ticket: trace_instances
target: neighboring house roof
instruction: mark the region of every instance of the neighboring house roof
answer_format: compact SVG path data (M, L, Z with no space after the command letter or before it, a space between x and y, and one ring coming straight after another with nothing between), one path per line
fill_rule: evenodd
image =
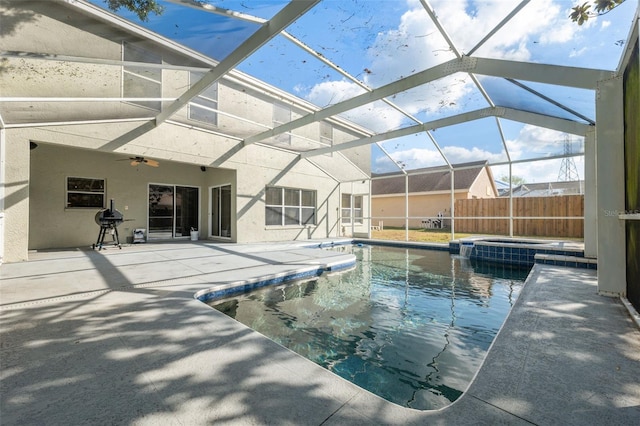
M440 166L436 167L418 169L409 171L408 187L409 193L418 193L444 191L450 190L450 171L448 166ZM401 194L405 194L405 174L401 172L392 172L394 173L376 174L372 174L372 195ZM485 167L487 167L487 160L467 163L457 164L452 165L455 171L454 178L454 184L455 190L464 190L470 188ZM383 179L378 179L382 177L387 177Z
M509 189L509 183L505 181L497 179L495 181L496 186L498 189L502 189L504 188Z
M584 194L584 181L568 181L556 182L534 183L527 183L519 185L513 188L513 197L535 197L554 196L569 195ZM501 197L509 197L509 190L499 192Z
M506 193L507 195L510 190L510 186L508 182L502 180L496 179L494 181L496 188L498 192L498 196L502 196Z

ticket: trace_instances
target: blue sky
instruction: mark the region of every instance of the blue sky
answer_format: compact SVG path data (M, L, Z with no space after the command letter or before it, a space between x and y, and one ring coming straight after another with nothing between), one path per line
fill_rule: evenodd
M322 2L286 30L294 36L369 86L376 87L444 62L455 57L417 0L328 0ZM579 26L567 19L574 1L533 0L508 24L476 51L475 56L612 70L618 66L638 0L628 0L610 13ZM239 66L240 70L323 107L360 93L362 89L279 36L256 52ZM220 60L255 30L255 25L171 3L164 2L166 9L161 17L152 16L144 26ZM457 74L439 81L398 95L392 100L422 122L487 106L486 102L467 74ZM460 51L468 52L508 13L518 4L520 0L439 0L430 2L442 24ZM435 131L434 137L452 163L486 159L494 162L506 159L494 119L489 119ZM560 154L567 136L553 131L501 120L512 160ZM428 136L421 134L383 143L394 159L409 169L444 164ZM512 84L496 78L480 78L487 91L501 105L527 108L546 113L558 113L553 106L537 100ZM346 117L377 132L385 131L413 124L410 120L378 101L350 113ZM533 88L566 104L592 120L594 92L531 84ZM205 3L268 19L287 3L282 1L210 1ZM514 173L533 183L557 179L560 160L514 165ZM372 163L373 171L388 171L389 159L380 157L381 152L374 148ZM572 137L572 147L580 149L580 138ZM581 159L576 159L580 175L583 168ZM493 171L497 175L505 174L505 167ZM129 19L138 21L129 14L122 13ZM104 5L101 0L93 0L94 4Z

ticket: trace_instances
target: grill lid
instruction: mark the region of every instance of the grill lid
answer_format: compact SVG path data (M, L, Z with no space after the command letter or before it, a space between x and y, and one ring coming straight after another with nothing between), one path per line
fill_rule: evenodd
M119 211L115 209L113 200L111 199L109 208L102 209L97 212L95 216L95 221L99 226L108 225L117 225L121 223L124 219L123 214Z
M95 220L98 225L109 224L116 224L122 223L124 219L122 213L117 210L105 209L101 209L103 210L98 211L95 216Z

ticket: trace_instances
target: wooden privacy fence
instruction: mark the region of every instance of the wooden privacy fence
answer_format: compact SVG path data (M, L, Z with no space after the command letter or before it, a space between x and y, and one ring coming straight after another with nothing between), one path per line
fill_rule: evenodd
M569 195L567 196L535 197L527 197L513 198L513 234L519 236L561 237L584 238L584 222L582 218L584 214L584 195ZM492 199L461 199L455 201L455 232L505 235L509 235L509 198L496 198ZM506 217L503 219L456 219L460 217ZM556 219L527 219L518 217L565 217ZM566 217L580 217L580 219L567 219Z

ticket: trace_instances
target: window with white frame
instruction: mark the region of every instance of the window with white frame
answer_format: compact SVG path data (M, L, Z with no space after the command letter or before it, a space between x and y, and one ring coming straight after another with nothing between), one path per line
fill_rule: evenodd
M218 83L215 82L192 100L190 101L188 111L189 119L215 125L217 126L218 122ZM204 73L200 72L190 72L190 86L192 86L204 76Z
M67 177L66 184L66 208L104 208L105 192L105 180L97 178Z
M123 42L123 60L126 62L133 62L142 63L139 65L125 65L123 68L123 77L122 96L128 98L161 98L162 94L162 69L154 67L148 67L141 65L145 63L156 64L162 64L162 57L158 54L134 45L130 43ZM142 101L130 103L159 111L161 108L161 101Z
M341 221L342 224L351 224L353 219L353 224L363 224L363 195L344 194L343 192L341 199L342 200L341 215L342 216Z
M273 127L275 128L283 124L290 122L292 117L292 112L290 106L282 104L274 103L273 108ZM291 143L291 135L288 133L282 133L274 136L274 142L290 145Z
M316 208L316 191L279 187L266 187L265 222L266 226L283 226L315 224Z
M363 224L363 196L361 195L353 195L353 207L352 209L353 213L353 217L354 223L359 224Z

